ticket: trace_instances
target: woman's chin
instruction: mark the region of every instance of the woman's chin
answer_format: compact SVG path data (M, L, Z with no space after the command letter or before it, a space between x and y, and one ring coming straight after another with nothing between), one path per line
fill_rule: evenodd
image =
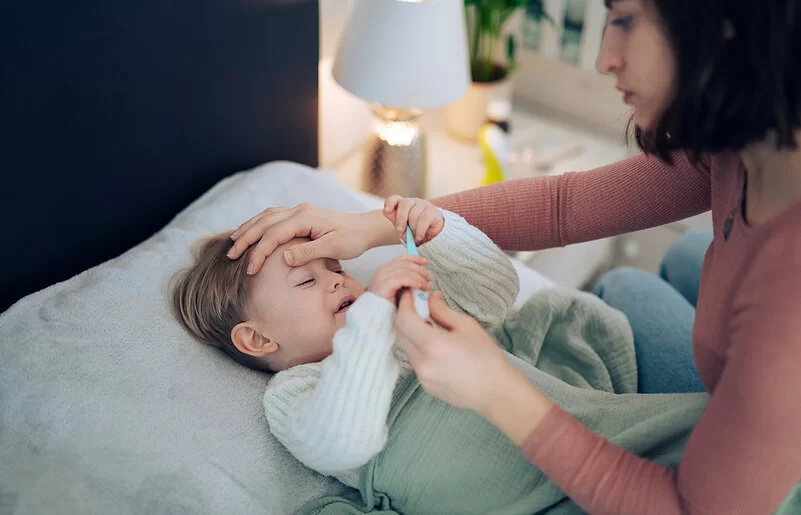
M657 126L661 115L661 110L650 110L639 107L632 109L632 119L636 127L646 132L657 130Z
M632 118L635 125L637 127L644 131L649 131L651 126L652 122L651 117L647 116L640 110L634 109Z

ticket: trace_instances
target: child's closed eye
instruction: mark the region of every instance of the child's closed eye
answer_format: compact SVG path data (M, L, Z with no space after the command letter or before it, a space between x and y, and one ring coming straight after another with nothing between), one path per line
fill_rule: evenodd
M310 286L315 282L315 278L308 278L297 284L296 286L301 287L306 286ZM338 269L340 270L332 270L333 272L341 275L345 275L345 271L342 269Z

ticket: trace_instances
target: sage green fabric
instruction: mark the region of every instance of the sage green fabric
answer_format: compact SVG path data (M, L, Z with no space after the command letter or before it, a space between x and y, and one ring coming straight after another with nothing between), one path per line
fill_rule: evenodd
M324 498L305 505L300 513L328 515L369 513L380 514L530 514L534 513L565 514L584 513L563 492L525 458L519 449L487 421L471 411L454 408L426 394L412 373L397 387L389 417L389 439L383 451L361 469L360 495ZM563 289L549 289L536 294L501 325L490 331L494 338L509 353L507 358L551 399L590 429L640 456L675 469L689 433L706 405L708 394L636 394L636 365L631 329L624 315L590 294ZM789 498L784 513L801 513L797 499Z

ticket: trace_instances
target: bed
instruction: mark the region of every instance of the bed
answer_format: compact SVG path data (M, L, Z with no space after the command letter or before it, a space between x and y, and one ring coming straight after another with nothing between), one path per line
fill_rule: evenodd
M269 433L260 400L268 377L237 365L214 349L194 342L171 315L166 295L171 275L190 263L190 245L198 239L231 228L269 206L311 202L352 212L376 208L381 200L340 186L329 171L317 169L318 6L316 1L228 0L48 3L9 0L4 9L9 29L1 36L14 70L4 117L10 128L2 164L14 181L0 203L11 233L11 248L3 255L0 335L0 514L289 513L314 497L343 494L346 487L297 463ZM375 249L343 265L366 285L377 267L404 250L399 246ZM519 265L522 286L518 304L533 291L552 284L538 273Z

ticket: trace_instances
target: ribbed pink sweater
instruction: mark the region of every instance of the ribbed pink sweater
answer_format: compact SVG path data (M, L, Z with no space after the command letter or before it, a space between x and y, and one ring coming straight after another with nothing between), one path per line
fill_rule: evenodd
M526 456L590 514L638 515L701 514L771 514L801 479L801 201L767 223L748 227L738 207L745 173L737 153L710 156L699 166L692 165L684 155L677 155L675 167L667 166L654 157L642 155L590 171L556 176L510 181L436 199L434 203L462 215L506 250L533 250L576 243L661 225L712 209L715 238L704 260L693 338L693 349L698 372L712 398L690 437L677 472L646 461L594 434L557 406L550 411L521 447ZM728 239L724 239L724 225L731 214L733 218Z

